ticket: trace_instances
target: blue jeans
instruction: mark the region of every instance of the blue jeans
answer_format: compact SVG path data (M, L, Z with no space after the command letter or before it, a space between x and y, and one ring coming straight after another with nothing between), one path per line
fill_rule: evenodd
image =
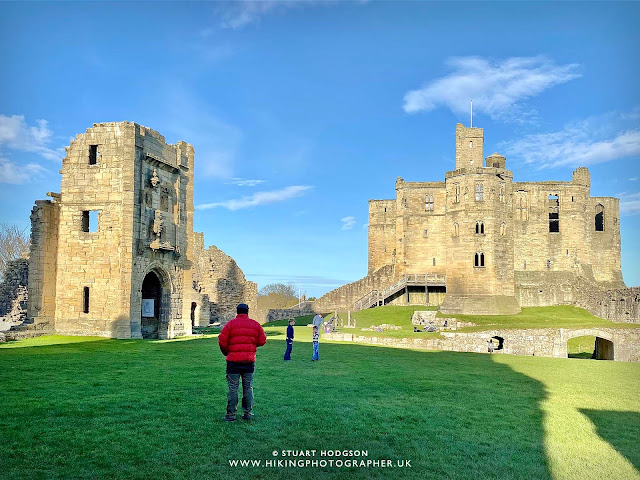
M231 417L235 417L238 403L238 391L240 378L242 378L243 397L242 398L242 407L244 415L253 415L253 386L252 388L253 373L228 373L226 376L229 389L228 393L227 412L227 416Z
M312 360L319 360L319 342L313 342L313 353Z
M287 347L284 356L284 360L291 360L292 345L293 341L289 339L287 339Z

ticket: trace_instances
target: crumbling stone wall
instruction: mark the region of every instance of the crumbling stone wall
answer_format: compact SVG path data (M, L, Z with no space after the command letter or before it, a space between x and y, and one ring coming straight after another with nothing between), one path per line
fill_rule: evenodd
M27 317L27 304L28 292L27 288L28 280L28 259L21 258L8 262L2 283L0 283L0 330L7 330L13 325L21 324Z
M236 308L239 303L246 303L249 307L252 318L257 310L257 284L246 280L243 272L237 264L235 260L213 245L204 250L204 235L200 233L194 233L194 273L193 278L194 288L202 300L208 302L208 311L201 313L196 325L203 325L217 321L224 323L236 316Z

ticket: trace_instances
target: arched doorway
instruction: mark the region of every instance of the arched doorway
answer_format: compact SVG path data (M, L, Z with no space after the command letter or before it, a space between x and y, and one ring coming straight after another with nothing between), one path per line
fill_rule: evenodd
M162 284L156 272L150 271L145 277L142 284L142 302L141 325L141 330L142 338L159 338L160 320L162 296Z
M499 336L493 336L492 339L497 340L497 345L495 346L495 350L502 350L504 347L504 338Z
M612 341L597 335L582 335L574 337L568 340L567 349L569 358L595 359L602 360L614 360L614 345Z
M196 302L192 302L191 305L191 324L192 330L195 326L196 318L196 312L197 304Z

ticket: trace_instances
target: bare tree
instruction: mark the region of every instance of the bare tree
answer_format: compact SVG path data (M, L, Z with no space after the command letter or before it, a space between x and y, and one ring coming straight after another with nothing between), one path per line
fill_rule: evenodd
M269 284L259 290L258 297L258 308L263 309L281 309L290 307L298 303L297 293L294 285L290 284L275 283L273 284Z
M3 277L8 263L13 260L20 258L24 254L29 252L30 240L27 228L21 230L15 225L3 223L0 226L0 281Z

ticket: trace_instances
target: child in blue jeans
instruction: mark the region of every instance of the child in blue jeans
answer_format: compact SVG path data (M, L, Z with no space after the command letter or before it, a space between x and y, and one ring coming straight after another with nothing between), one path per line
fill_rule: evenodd
M319 334L318 327L314 325L313 330L313 352L312 361L316 361L319 360Z

